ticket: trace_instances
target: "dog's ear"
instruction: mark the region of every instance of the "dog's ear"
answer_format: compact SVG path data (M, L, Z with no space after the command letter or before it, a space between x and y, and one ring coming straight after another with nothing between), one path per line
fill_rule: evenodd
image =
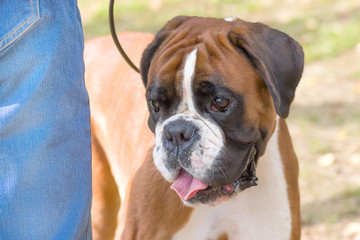
M165 39L167 38L169 34L173 31L180 25L184 22L191 18L192 17L182 16L178 16L169 21L156 35L154 39L147 47L144 51L141 60L140 66L140 70L143 82L146 88L148 80L148 73L150 66L152 60L156 52Z
M231 42L235 45L237 49L241 51L262 77L268 88L272 97L277 114L282 118L286 118L289 113L289 107L294 98L296 88L300 80L302 74L304 63L304 56L302 48L296 41L284 33L260 23L250 23L241 21L237 23L233 29L229 32L228 37Z

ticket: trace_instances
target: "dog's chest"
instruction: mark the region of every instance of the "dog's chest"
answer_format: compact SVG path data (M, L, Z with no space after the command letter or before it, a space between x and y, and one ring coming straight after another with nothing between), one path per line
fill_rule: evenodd
M173 238L173 240L195 239L198 240L216 240L222 235L226 235L228 240L237 240L241 239L252 240L266 240L273 239L282 240L289 239L291 228L291 216L288 197L287 196L287 188L280 155L277 143L277 135L276 132L269 142L266 152L263 157L259 159L259 165L257 168L257 174L259 178L258 186L246 190L233 199L214 207L203 206L195 208L188 222Z
M189 221L184 228L177 233L173 238L173 240L182 240L186 239L193 240L218 240L220 236L226 235L228 240L236 240L243 239L250 240L289 239L291 225L290 216L286 211L280 213L281 209L277 208L273 209L264 200L262 207L257 205L258 209L239 199L228 203L224 203L219 207L203 207L195 209Z

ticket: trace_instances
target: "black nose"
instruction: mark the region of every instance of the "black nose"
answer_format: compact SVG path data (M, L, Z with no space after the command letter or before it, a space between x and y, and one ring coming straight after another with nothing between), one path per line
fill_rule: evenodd
M184 149L190 146L192 141L195 137L195 134L197 129L191 122L181 119L177 120L176 120L169 123L164 126L164 136L165 146L170 150L171 150L177 147Z

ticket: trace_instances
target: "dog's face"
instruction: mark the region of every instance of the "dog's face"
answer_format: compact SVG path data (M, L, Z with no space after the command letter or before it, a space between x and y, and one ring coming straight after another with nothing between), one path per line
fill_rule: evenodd
M192 205L197 203L214 204L233 197L241 191L256 184L256 166L259 158L265 150L266 144L274 130L277 114L285 118L288 114L289 106L293 98L295 89L301 76L303 65L303 54L300 46L287 35L261 24L248 23L241 20L227 21L218 19L190 17L177 17L169 22L157 35L154 40L144 52L141 64L141 73L147 89L146 96L150 112L149 126L156 136L156 143L153 153L155 165L167 181L173 182L172 187L178 194L185 204Z

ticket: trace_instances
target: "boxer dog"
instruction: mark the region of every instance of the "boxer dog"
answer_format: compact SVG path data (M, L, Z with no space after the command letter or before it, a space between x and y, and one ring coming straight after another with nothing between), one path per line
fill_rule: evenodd
M110 37L103 37L88 42L85 49L86 83L90 95L93 142L93 202L92 215L94 239L181 240L288 240L300 239L300 222L298 176L298 165L285 120L303 70L304 58L301 46L288 35L260 23L252 23L237 19L219 19L181 16L170 20L154 37L150 34L138 33L122 33L119 37L130 57L136 62L141 62L141 77L127 66L114 47Z

